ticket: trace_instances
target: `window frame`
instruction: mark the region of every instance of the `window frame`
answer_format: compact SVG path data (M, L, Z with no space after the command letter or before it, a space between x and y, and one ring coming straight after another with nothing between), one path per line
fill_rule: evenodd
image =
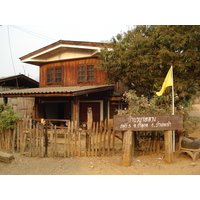
M62 85L63 81L63 67L61 66L58 66L54 67L48 67L47 70L47 76L46 81L47 85ZM60 72L58 74L57 71L59 68ZM49 70L51 70L50 74L49 71ZM59 79L60 79L60 81L56 80ZM50 78L50 82L49 80Z
M77 81L78 83L85 82L83 83L88 82L94 82L95 80L95 69L94 64L81 64L83 65L78 65L78 71L77 75L78 74ZM83 69L84 66L84 71Z

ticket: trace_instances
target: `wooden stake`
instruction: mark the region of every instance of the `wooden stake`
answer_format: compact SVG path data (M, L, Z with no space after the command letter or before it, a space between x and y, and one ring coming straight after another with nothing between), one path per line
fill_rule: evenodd
M96 125L95 138L95 157L97 157L98 145L98 128L99 124L98 121Z
M64 131L64 158L66 158L66 151L67 147L66 149L67 139L67 131Z
M81 154L81 131L78 131L78 155L80 158Z
M16 133L17 125L15 122L15 127L13 131L13 136L12 140L13 140L12 153L14 153L15 149L15 139L16 135L15 137Z
M112 144L113 144L112 149L112 154L114 157L115 151L115 131L113 129L112 134L112 138L113 136L112 141L113 141Z

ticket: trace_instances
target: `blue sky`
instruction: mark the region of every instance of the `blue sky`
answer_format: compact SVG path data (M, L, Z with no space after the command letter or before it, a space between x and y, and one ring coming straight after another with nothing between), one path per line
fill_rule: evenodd
M92 41L96 42L107 41L117 34L128 30L134 27L134 25L144 24L148 25L153 24L191 24L191 19L193 24L199 24L198 9L198 5L196 0L187 1L171 0L166 1L150 0L152 1L145 0L141 1L129 0L118 1L108 0L95 1L89 0L72 0L43 1L7 0L1 5L0 20L0 51L0 77L10 76L21 73L38 80L39 76L39 67L23 63L18 59L21 57L36 50L59 40Z

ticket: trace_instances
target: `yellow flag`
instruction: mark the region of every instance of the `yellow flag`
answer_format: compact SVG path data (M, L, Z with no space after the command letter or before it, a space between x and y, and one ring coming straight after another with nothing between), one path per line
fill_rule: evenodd
M169 86L172 86L173 82L172 71L173 69L171 65L171 68L170 68L164 81L161 89L159 92L156 92L157 95L160 96L164 93L165 89Z

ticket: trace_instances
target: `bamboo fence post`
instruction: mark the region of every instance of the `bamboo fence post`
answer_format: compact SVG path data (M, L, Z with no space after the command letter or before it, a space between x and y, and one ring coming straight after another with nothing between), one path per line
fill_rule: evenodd
M98 128L99 124L98 121L96 125L95 138L95 148L96 146L95 151L95 157L97 157L98 149Z
M99 155L101 155L102 151L102 131L103 133L102 128L102 122L100 123L99 134Z
M43 140L43 126L41 123L40 128L40 157L44 157L43 150L44 141Z
M70 157L70 131L71 123L70 120L68 124L67 135L67 156Z
M85 149L84 147L85 153L85 157L87 157L87 153L88 143L87 139L88 141L87 133L86 129L84 132L85 140L85 146L84 144Z
M35 143L36 149L35 148L36 151L35 152L36 156L39 156L39 148L38 150L39 146L39 137L38 139L39 135L39 128L38 123L34 122L33 127L34 130L35 128L36 136L36 145Z
M106 129L104 125L103 138L103 154L101 155L105 156L105 149L106 135Z
M15 139L16 135L17 123L15 123L13 132L12 145L13 143L12 148L12 153L14 153L15 147Z
M46 123L44 126L44 140L45 144L44 142L45 146L45 156L48 157L48 150L49 142L48 131L48 127Z
M111 143L110 145L111 141L111 131L109 127L107 134L108 136L108 150L107 154L110 155L110 151Z
M58 156L57 155L57 128L55 127L57 127L55 124L54 129L54 157Z
M80 158L81 154L81 131L78 131L78 155Z
M67 138L67 134L66 136L67 132L65 130L64 133L64 158L66 158L66 151L67 147L66 149Z
M73 129L74 131L73 126L74 122L72 120L71 124L71 128L70 137L70 148L72 158L73 156L73 152L74 154L73 147Z
M30 119L30 129L32 130L33 134L33 154L34 158L36 155L36 129L34 124L33 126L33 130L32 127L32 122Z
M30 158L32 155L32 134L31 127L29 124L27 131L27 135L29 135L29 151L28 154ZM24 121L23 124L25 127L24 126L25 130L27 128L26 125L26 121Z
M78 152L78 146L77 141L78 137L77 126L77 121L75 121L74 124L74 156L77 156Z
M17 125L17 133L16 131L17 137L17 152L19 152L19 136L20 130L21 120L20 120Z
M50 136L50 149L51 153L50 154L52 158L54 155L54 151L53 153L54 147L54 131L53 126L51 123Z
M112 138L113 136L112 142L113 146L112 147L112 154L114 157L115 151L115 131L113 129L112 134Z
M92 129L88 130L88 156L91 156L91 134L92 134L91 130Z
M95 135L95 122L93 122L93 129L91 131L91 140L92 152L92 156L94 156L94 143L95 137L94 139Z

